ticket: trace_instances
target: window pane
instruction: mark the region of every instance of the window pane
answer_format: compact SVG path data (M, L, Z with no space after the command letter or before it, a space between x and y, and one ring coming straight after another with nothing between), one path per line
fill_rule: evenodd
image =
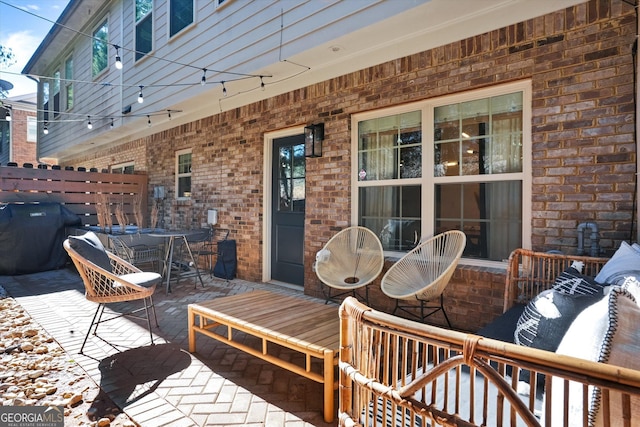
M27 141L32 142L37 142L37 121L36 117L28 117L27 120Z
M65 97L66 109L68 110L73 108L73 104L74 100L73 95L73 83L69 80L73 79L73 58L68 58L65 63L65 80L66 78L65 86L66 90L65 91Z
M170 36L174 35L193 22L193 0L170 0Z
M415 111L396 115L362 121L358 125L358 142L359 180L364 181L409 178L421 177L422 159L422 144L421 115L419 111Z
M464 231L467 236L467 243L464 253L464 257L487 259L497 261L501 261L507 258L513 249L522 246L522 181L508 181L504 182L449 184L435 185L435 234L448 230L455 229Z
M137 23L139 21L143 18L152 10L152 0L136 0L135 5L136 9L135 13L136 13L135 19Z
M179 155L178 162L178 173L181 174L187 173L191 173L191 153L186 153L188 154L183 154Z
M42 90L43 94L43 107L42 105L43 113L43 118L46 122L49 118L49 83L47 82L43 82Z
M153 27L152 14L148 13L146 17L138 23L136 25L136 53L135 57L137 61L143 57L152 50L152 29Z
M95 77L107 67L108 61L108 47L107 43L108 39L108 28L106 20L93 34L92 45L92 75Z
M434 108L434 126L435 130L434 141L434 176L467 176L474 175L522 172L522 92L510 94L438 107Z
M185 176L187 177L182 177L178 178L178 197L191 197L191 177L189 176Z
M359 188L359 208L358 223L370 229L379 236L385 250L406 251L416 246L421 237L421 209L421 186L381 186L379 187L365 187Z

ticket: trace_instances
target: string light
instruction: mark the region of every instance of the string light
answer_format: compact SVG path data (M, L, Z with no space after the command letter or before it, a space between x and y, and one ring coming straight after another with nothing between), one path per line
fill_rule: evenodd
M151 122L150 117L151 116L147 115L148 121L148 127L151 127Z
M110 128L113 129L114 127L114 120L115 119L111 118Z
M87 125L87 127L90 131L93 127L90 116L87 116L88 120Z
M138 103L142 104L144 101L143 93L142 92L143 87L141 84L140 89L140 90L137 101L138 101Z
M203 75L201 79L201 84L203 87L206 83L206 74L207 70L205 67L203 70Z
M168 115L168 120L171 120L172 118L171 114L171 110L169 110L167 111Z
M8 123L9 122L12 120L11 113L9 108L6 108L6 112L5 119Z
M46 135L49 133L48 126L47 124L44 124L43 130L43 134Z
M116 49L115 64L116 69L120 70L123 68L123 64L122 63L121 58L119 55L119 47L118 45L114 45L112 46Z
M263 76L260 76L260 82L261 90L265 90L265 85L263 81Z
M227 88L226 90L225 82L224 81L220 82L222 83L223 90L222 93L223 91L223 96L226 97L227 95Z

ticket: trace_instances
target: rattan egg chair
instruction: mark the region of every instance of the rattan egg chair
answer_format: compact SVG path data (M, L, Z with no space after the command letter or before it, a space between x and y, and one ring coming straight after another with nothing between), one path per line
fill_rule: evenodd
M388 296L396 300L396 304L393 314L400 310L415 317L416 308L419 309L419 319L423 321L432 314L442 311L447 324L452 327L443 305L443 293L453 274L466 245L466 237L463 232L456 230L451 230L432 237L422 242L390 267L381 280L381 289ZM439 303L435 305L427 305L427 302L439 299Z
M331 300L338 301L343 296L348 295L359 296L368 302L368 291L366 286L378 277L383 268L384 256L382 245L378 237L369 228L358 226L352 226L342 230L332 237L318 254L315 266L315 271L318 277L325 286L323 290L327 302ZM365 287L365 296L358 294L356 290Z

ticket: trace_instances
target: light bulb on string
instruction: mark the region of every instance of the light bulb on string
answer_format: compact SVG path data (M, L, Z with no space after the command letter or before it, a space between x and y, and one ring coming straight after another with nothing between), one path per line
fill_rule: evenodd
M140 88L140 90L137 101L138 101L138 103L142 104L144 101L143 93L142 92L143 86L139 86Z
M148 127L151 127L151 122L150 117L151 116L147 115L148 121Z
M11 115L10 109L7 108L6 111L5 119L8 123L9 122L12 120Z
M220 82L222 83L222 89L223 87L222 93L223 91L223 96L226 97L227 95L227 90L225 84L225 82L224 81Z
M113 129L114 127L114 120L113 118L111 119L110 128Z
M116 48L115 65L116 69L120 70L123 68L123 64L122 63L121 58L119 55L119 47L118 45L114 45L115 50Z
M261 90L265 91L263 90L265 90L265 85L263 81L263 76L260 76L261 86Z
M166 111L168 112L168 120L171 120L172 119L171 112L170 110Z
M93 127L91 120L89 115L88 118L87 127L90 131Z
M48 135L49 132L47 124L44 124L43 129L43 133L44 135Z
M207 68L203 69L203 75L201 79L201 85L203 85L203 87L206 83L206 75L207 69L205 69Z

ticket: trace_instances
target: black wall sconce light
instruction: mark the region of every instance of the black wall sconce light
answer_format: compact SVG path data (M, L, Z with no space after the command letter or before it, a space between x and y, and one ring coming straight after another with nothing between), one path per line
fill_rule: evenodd
M309 125L304 128L305 134L305 157L322 157L322 143L324 136L324 123Z

